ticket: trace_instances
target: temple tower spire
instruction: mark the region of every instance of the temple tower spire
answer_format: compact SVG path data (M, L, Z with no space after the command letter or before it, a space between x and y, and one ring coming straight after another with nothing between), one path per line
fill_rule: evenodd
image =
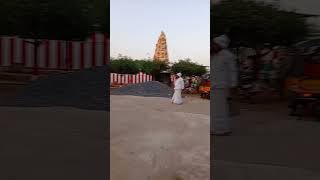
M164 32L162 30L161 33L158 39L158 43L157 41L154 57L154 60L157 61L162 61L168 63L169 61L168 53L167 48L166 36Z

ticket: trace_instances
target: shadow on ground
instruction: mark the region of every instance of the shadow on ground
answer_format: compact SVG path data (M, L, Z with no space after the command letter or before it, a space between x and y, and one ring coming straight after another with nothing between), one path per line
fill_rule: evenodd
M6 180L13 179L38 180L67 180L74 179L78 180L99 179L104 180L108 177L106 173L108 169L107 147L108 141L107 127L108 123L108 114L103 111L93 111L62 107L48 108L28 108L6 107L0 107L1 118L0 119L0 139L2 146L0 152L0 169L1 167L0 179Z
M277 103L259 104L255 105L237 104L240 109L240 114L233 119L234 127L234 134L229 137L211 137L211 141L212 145L211 149L214 161L212 170L213 178L221 180L241 179L250 180L259 179L279 179L283 180L290 179L320 179L320 156L317 155L320 151L320 144L318 138L320 135L320 123L312 121L298 121L296 118L288 116L287 104L284 102L275 102Z

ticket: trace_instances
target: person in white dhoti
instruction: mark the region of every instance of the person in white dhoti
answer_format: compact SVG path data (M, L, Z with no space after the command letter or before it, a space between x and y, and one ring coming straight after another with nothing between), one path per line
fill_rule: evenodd
M182 91L184 88L184 81L182 77L182 75L183 74L179 73L177 74L177 78L174 85L174 93L171 101L172 103L181 105L183 102L182 97L181 93L182 95Z
M229 106L228 99L230 96L230 90L236 87L238 82L237 64L235 56L227 49L229 45L230 41L226 35L222 35L213 39L213 43L211 60L212 68L211 72L212 76L212 94L211 107L212 105L210 135L220 135L222 136L231 134L231 127Z

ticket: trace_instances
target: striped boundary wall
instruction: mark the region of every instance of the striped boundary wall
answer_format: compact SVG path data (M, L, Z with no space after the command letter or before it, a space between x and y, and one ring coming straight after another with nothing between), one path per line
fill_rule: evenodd
M154 79L152 75L149 75L141 72L137 74L123 74L111 73L110 76L110 84L115 84L113 83L122 84L135 84L142 83L150 81L153 81Z
M44 69L72 70L89 68L98 66L102 66L107 64L109 60L109 39L107 34L95 33L86 40L84 41L74 41L52 40L42 40L42 44L38 48L38 69ZM0 37L0 67L10 66L14 64L21 64L27 68L35 68L34 57L34 45L28 42L34 42L34 39L24 39L13 36L9 37Z

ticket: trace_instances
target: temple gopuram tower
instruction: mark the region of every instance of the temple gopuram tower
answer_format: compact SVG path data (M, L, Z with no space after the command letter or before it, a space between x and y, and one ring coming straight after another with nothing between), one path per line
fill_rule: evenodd
M163 31L161 31L161 33L159 37L158 42L157 42L154 56L154 60L157 61L162 61L168 63L169 61L167 47L166 37Z

